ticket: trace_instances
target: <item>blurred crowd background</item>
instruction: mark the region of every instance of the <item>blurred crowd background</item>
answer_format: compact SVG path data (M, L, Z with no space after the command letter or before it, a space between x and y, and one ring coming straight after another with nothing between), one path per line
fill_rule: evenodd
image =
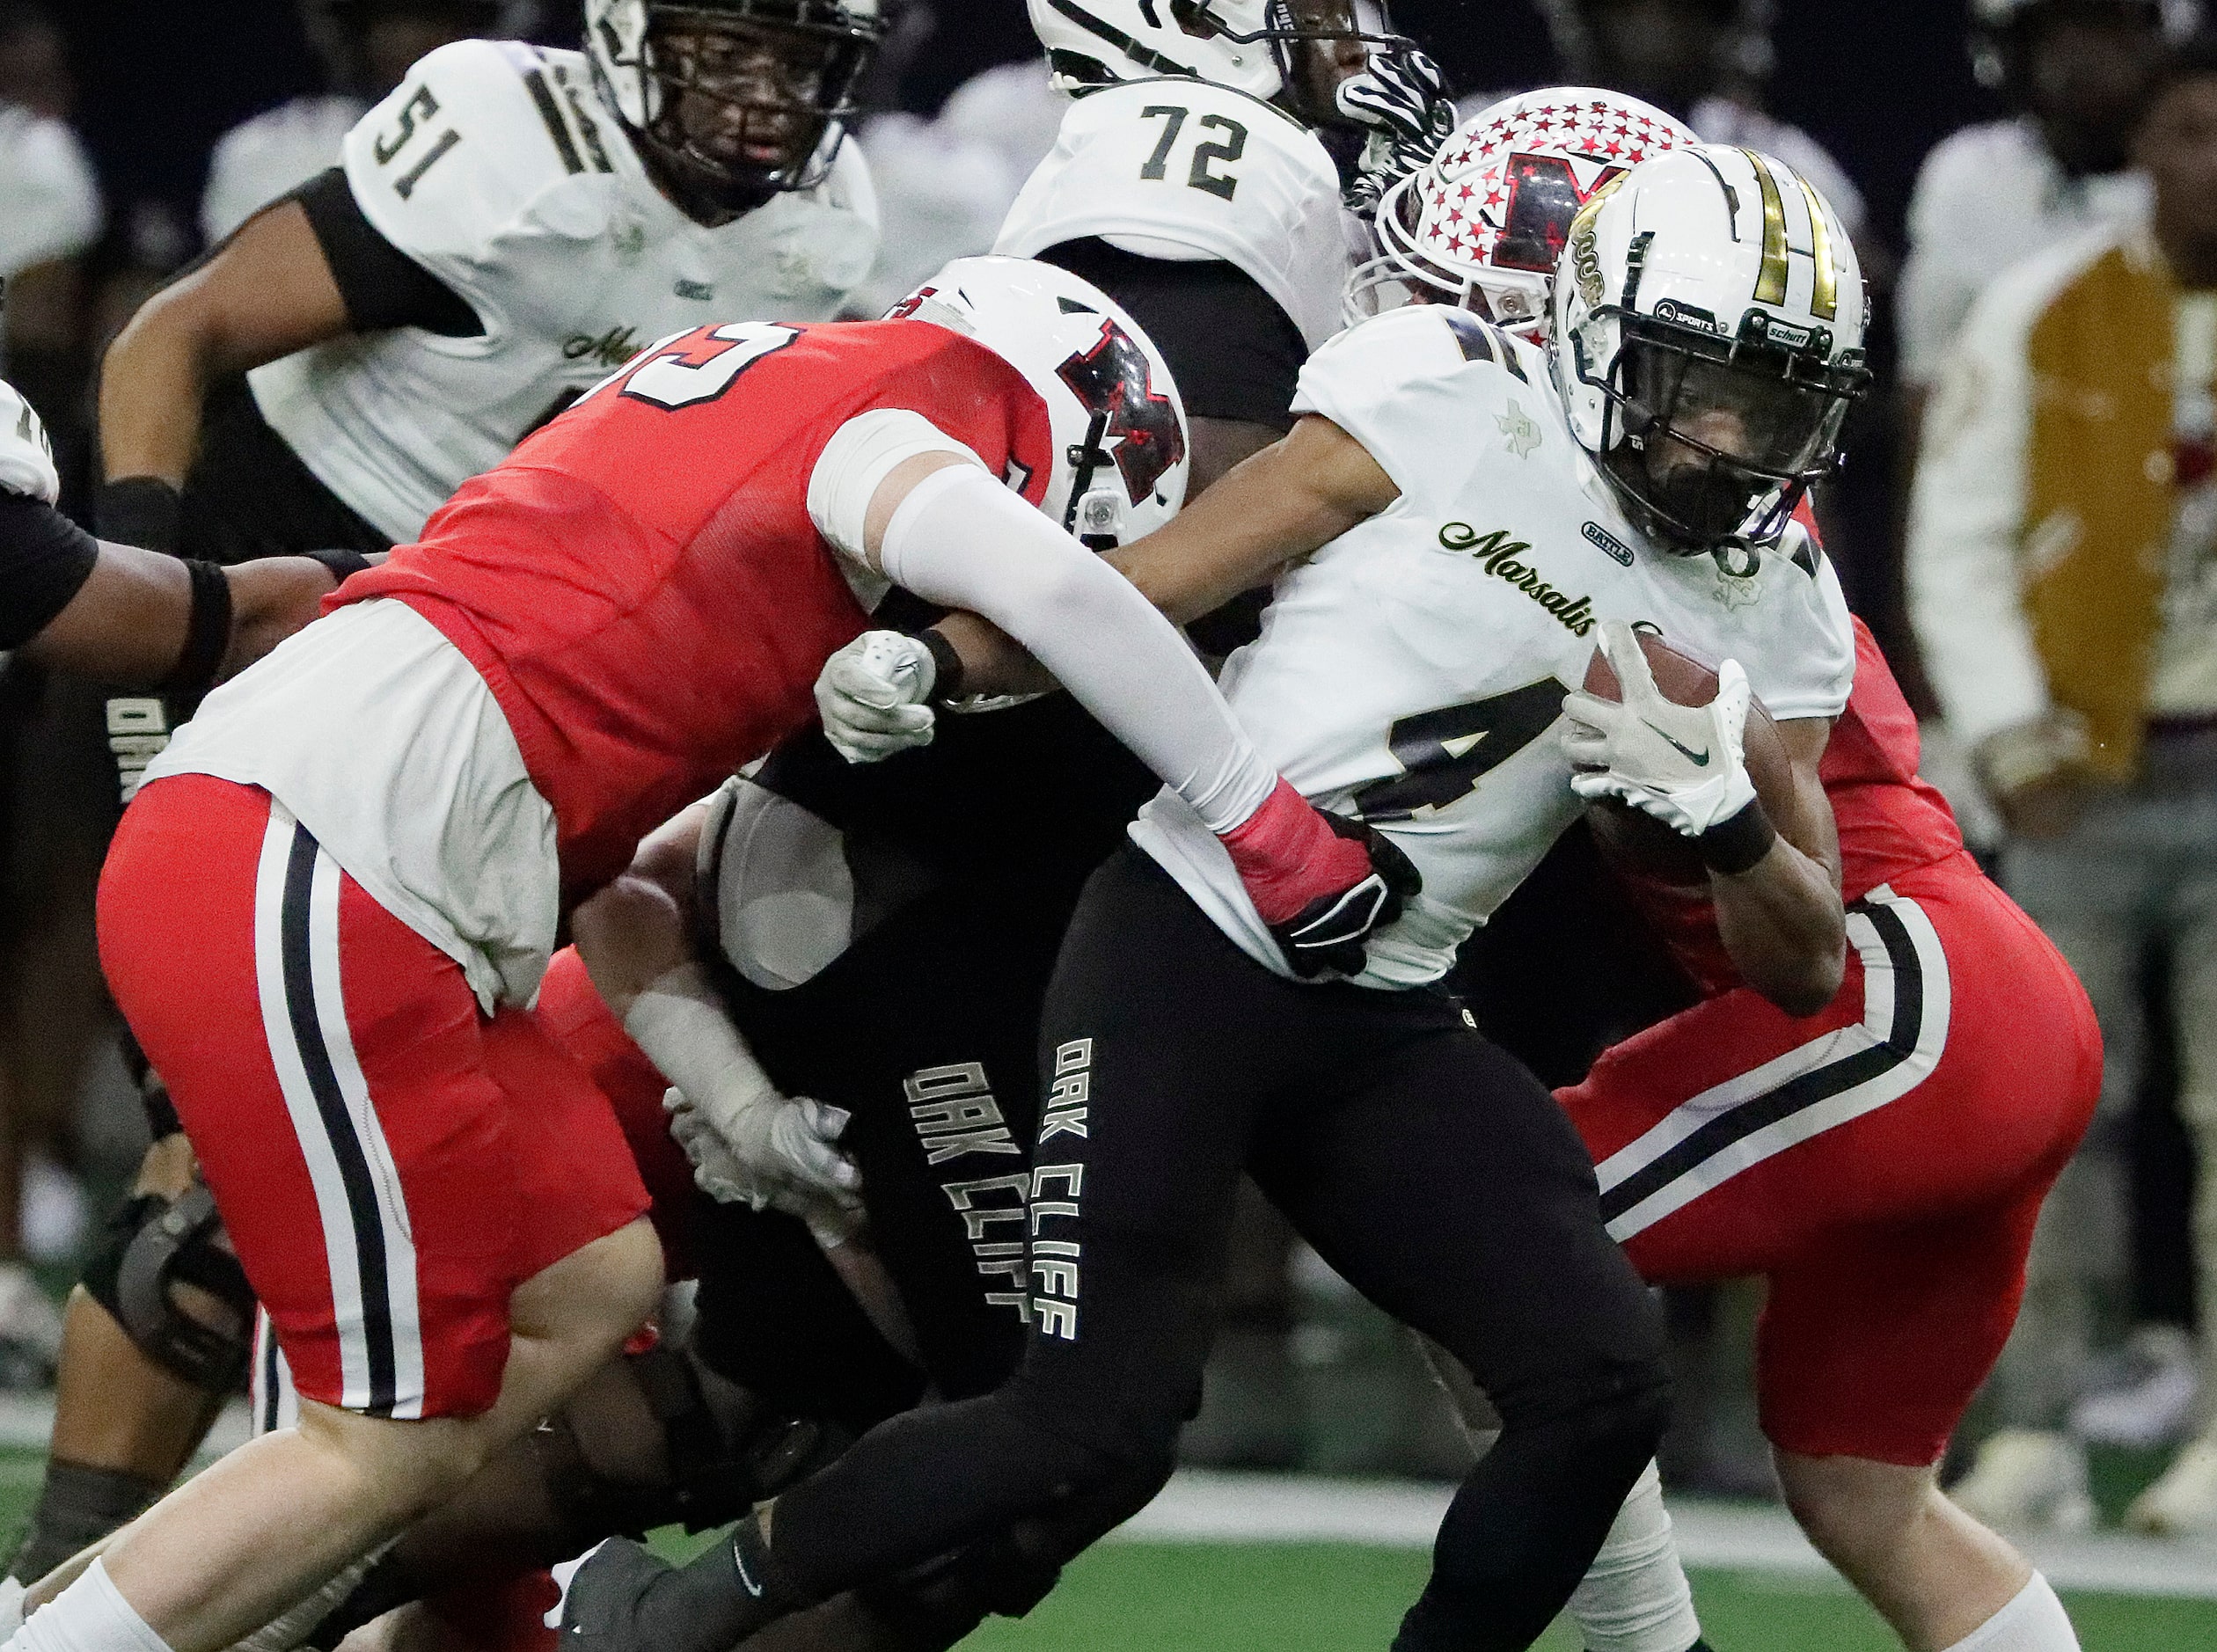
M1393 20L1435 54L1470 113L1496 94L1569 79L1614 84L1687 115L1704 136L1777 151L1835 194L1874 282L1880 389L1856 417L1848 467L1821 506L1831 554L1928 722L1928 764L2005 880L2037 883L2051 923L2096 991L2113 1052L2109 1100L2066 1233L2044 1249L2033 1314L1981 1423L2009 1449L1979 1466L2008 1523L2076 1522L2086 1444L2201 1451L2192 1187L2205 1090L2195 1050L2217 1040L2217 934L2199 935L2197 902L2217 925L2217 614L2191 602L2210 554L2208 390L2217 324L2197 294L2217 273L2148 263L2148 193L2130 147L2161 42L2191 27L2193 0L1395 0ZM262 202L329 164L346 127L421 53L446 39L490 33L569 44L579 19L564 0L0 0L0 272L7 275L4 369L47 419L79 512L92 484L96 364L135 305ZM117 803L98 694L11 662L0 685L0 1385L34 1389L51 1377L52 1292L137 1158L140 1113L121 1074L91 942L91 890ZM1244 1229L1232 1322L1188 1449L1198 1461L1347 1472L1439 1473L1463 1450L1404 1341L1259 1214ZM860 139L878 179L888 251L867 296L888 303L948 258L981 250L1060 119L1020 0L914 0L870 84ZM1681 989L1597 888L1569 844L1470 959L1465 983L1500 1034L1553 1083L1574 1081L1600 1044L1674 1008ZM1770 1484L1745 1385L1752 1299L1730 1291L1679 1294L1672 1305L1684 1400L1665 1473L1682 1487L1761 1496ZM2208 128L2172 135L2166 249L2217 213L2217 102ZM2070 633L2048 610L2085 611L2105 555L2123 559L2161 609L2153 634ZM2117 318L2104 293L2139 303L2140 353L2082 330L2076 367L2041 340L2079 312ZM2111 222L2114 281L2084 259L2027 282L2010 271ZM1996 706L1987 679L2024 670L2023 642L2082 653L2045 662L2044 693ZM1991 282L2018 281L2015 296L1983 304L1982 365L1950 366L1951 339ZM2133 543L2070 515L2080 497L2096 514L2133 489ZM2056 426L2040 396L2067 383L2081 424ZM1954 554L1985 523L2001 548L1978 564ZM1927 676L1920 633L1948 663ZM1950 739L1942 711L1976 727ZM2217 1261L2217 1210L2201 1247ZM2140 435L2105 441L2120 417Z

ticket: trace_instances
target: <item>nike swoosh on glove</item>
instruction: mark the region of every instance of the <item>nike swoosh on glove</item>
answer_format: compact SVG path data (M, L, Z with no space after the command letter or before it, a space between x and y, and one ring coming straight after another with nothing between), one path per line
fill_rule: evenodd
M1379 199L1396 181L1430 162L1456 127L1456 112L1438 65L1416 48L1371 48L1365 69L1341 84L1334 101L1342 114L1372 129L1353 177L1343 194L1346 206L1365 221L1374 217Z
M1307 979L1331 970L1350 977L1364 970L1365 938L1398 919L1405 903L1421 889L1421 874L1396 844L1360 821L1316 809L1282 778L1264 804L1243 823L1220 837L1250 897L1294 974Z
M830 655L820 673L814 691L828 742L851 764L874 763L906 749L931 743L935 731L935 712L926 702L935 685L937 669L928 648L916 638L896 631L878 630L865 632Z
M1600 646L1621 687L1622 703L1612 703L1580 691L1567 695L1563 707L1570 721L1562 742L1574 768L1572 788L1584 800L1613 798L1651 815L1686 836L1697 837L1740 813L1757 795L1744 761L1743 738L1752 693L1743 668L1727 659L1718 669L1718 691L1708 705L1681 707L1661 695L1634 631L1621 620L1603 623Z

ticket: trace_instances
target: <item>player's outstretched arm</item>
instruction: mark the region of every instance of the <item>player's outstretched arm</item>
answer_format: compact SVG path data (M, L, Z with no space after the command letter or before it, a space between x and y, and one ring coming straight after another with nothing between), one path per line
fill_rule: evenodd
M223 569L132 546L94 540L42 500L12 494L0 503L0 586L4 588L0 642L46 665L111 683L196 694L248 665L312 619L343 574L327 562L307 557L269 558Z
M166 550L175 544L174 490L180 487L198 449L202 399L209 384L351 330L348 307L304 208L289 198L259 213L203 263L143 303L108 350L101 372L99 409L104 468L111 485L100 505L102 533Z
M902 460L874 489L860 537L864 558L888 578L928 600L975 611L1004 630L1175 792L1226 846L1248 894L1297 974L1360 971L1365 936L1394 919L1419 881L1405 856L1357 822L1319 813L1261 758L1182 634L1125 579L968 457L934 450ZM832 657L817 685L820 703L868 682L882 686L887 707L967 693L961 662L941 635L930 640L873 631Z
M1399 491L1357 441L1328 419L1307 414L1287 436L1248 453L1163 528L1105 557L1174 623L1184 624L1275 578L1283 569L1394 502ZM975 613L956 611L933 628L961 664L966 691L984 694L1042 692L1057 687L1054 678L1019 642ZM919 712L913 728L888 726L885 756L920 736L929 714ZM1255 427L1229 426L1234 442Z
M1172 621L1182 624L1212 611L1233 597L1262 583L1397 501L1400 490L1357 440L1328 419L1313 413L1301 418L1288 435L1246 459L1164 527L1106 558Z

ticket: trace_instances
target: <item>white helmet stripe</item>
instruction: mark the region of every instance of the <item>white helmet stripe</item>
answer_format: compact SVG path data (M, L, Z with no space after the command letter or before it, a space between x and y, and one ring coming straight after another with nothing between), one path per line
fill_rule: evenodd
M1199 78L1198 69L1175 62L1075 4L1075 0L1045 0L1048 6L1077 26L1099 38L1135 62L1162 75Z

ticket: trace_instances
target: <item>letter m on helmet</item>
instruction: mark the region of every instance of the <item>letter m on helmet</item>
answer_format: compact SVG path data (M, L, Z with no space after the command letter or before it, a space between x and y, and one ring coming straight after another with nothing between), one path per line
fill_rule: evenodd
M1130 502L1136 506L1152 495L1164 475L1187 457L1183 426L1171 397L1155 388L1146 352L1112 318L1104 318L1101 336L1090 350L1067 357L1056 369L1057 376L1087 410L1098 432L1093 440L1110 449Z

